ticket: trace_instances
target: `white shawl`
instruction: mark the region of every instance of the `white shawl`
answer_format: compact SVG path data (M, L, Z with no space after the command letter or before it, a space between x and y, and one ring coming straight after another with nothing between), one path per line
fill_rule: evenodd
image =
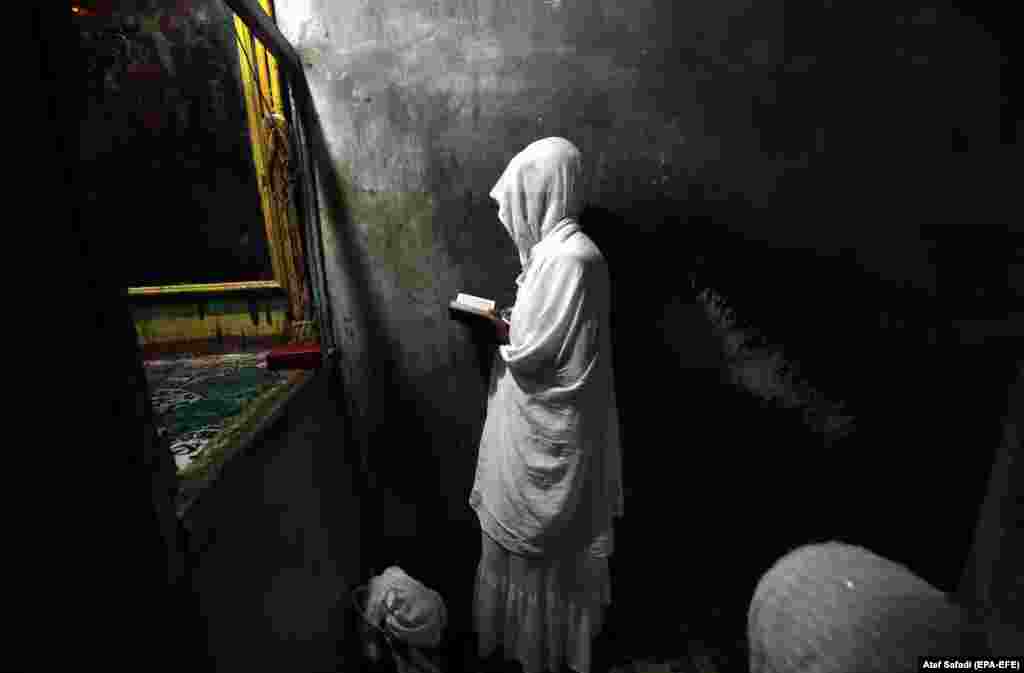
M609 332L610 286L604 257L575 221L581 207L581 162L578 150L566 140L552 137L533 143L513 159L490 195L499 203L499 218L516 243L523 266L511 319L510 343L498 348L471 502L485 532L509 550L522 555L544 555L580 549L589 544L596 555L610 555L612 518L622 515L621 455Z

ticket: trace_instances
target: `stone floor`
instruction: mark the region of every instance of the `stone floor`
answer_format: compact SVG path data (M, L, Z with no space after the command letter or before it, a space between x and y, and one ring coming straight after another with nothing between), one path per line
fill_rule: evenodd
M677 639L669 639L660 646L652 648L623 646L621 642L617 648L615 642L616 638L605 638L603 643L597 645L592 673L747 673L746 655L743 642L713 642L712 638L689 636L682 631ZM478 673L523 673L518 665L502 661L496 657L482 662L474 654L474 639L470 636L459 639L448 658L448 671L474 671ZM608 651L616 648L617 652ZM619 632L617 636L626 635Z
M265 670L318 673L362 670L349 592L391 563L397 565L444 595L450 614L448 671L462 673L504 673L475 658L475 639L469 626L473 574L479 553L479 530L474 520L451 521L417 501L413 504L395 504L383 488L369 489L355 477L358 460L344 451L345 428L336 402L321 376L297 397L284 416L252 452L234 463L188 515L193 525L190 586L196 599L213 671ZM612 564L613 600L603 638L595 645L595 673L739 673L747 668L742 641L745 585L741 582L727 612L701 616L695 592L708 593L706 575L667 566L712 557L702 549L678 556L641 526L652 517L637 503L634 507L635 530L623 528Z

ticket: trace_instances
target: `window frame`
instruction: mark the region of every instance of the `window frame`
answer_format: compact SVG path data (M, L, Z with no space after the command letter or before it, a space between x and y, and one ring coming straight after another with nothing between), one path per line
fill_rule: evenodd
M251 148L256 174L264 225L274 280L247 281L136 287L127 287L127 296L133 297L202 294L215 294L275 290L283 290L288 294L287 254L279 233L293 215L292 209L276 206L272 193L273 186L270 172L271 134L263 120L264 111L278 119L284 127L283 142L290 143L283 101L280 72L276 59L250 30L244 21L232 12ZM275 21L272 0L258 0L259 6Z

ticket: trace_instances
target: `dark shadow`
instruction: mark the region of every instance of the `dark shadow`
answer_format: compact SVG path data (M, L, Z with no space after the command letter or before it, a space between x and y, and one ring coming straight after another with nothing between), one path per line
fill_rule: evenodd
M358 582L363 583L390 565L398 565L445 596L452 619L450 634L469 632L468 616L479 541L470 519L455 519L450 511L450 496L438 487L454 481L440 470L452 470L451 458L432 455L433 432L443 433L449 422L439 417L439 407L400 370L394 354L401 352L382 323L380 309L373 304L367 269L357 253L361 249L341 189L340 180L311 100L305 79L295 85L297 100L304 119L318 120L306 132L310 154L317 167L323 201L318 204L326 220L335 224L337 247L324 253L338 257L337 266L347 273L352 319L367 330L365 362L370 363L368 399L370 405L359 418L348 418L346 424L363 466L355 478L360 510L365 517L360 528ZM352 392L341 392L342 382L336 382L336 401ZM468 462L467 489L473 467ZM460 436L453 430L443 436Z
M35 637L11 639L10 668L25 670L38 666L41 657L51 660L64 656L79 658L83 650L111 640L110 624L94 617L96 605L130 617L117 626L119 642L131 642L133 647L102 647L108 668L138 666L136 646L174 668L206 669L204 627L187 591L187 573L179 553L184 532L175 528L171 501L174 484L173 463L157 439L132 315L122 293L116 257L123 248L106 246L84 210L86 188L78 150L78 125L84 114L86 97L81 34L67 19L67 7L33 7L30 30L37 60L43 95L32 97L28 117L38 123L38 183L45 185L50 202L69 211L70 233L56 240L70 263L61 273L77 280L63 288L61 298L66 323L73 326L75 349L83 355L71 359L58 374L74 391L75 403L55 406L49 418L49 442L56 446L84 447L84 433L93 438L87 445L100 447L101 461L87 460L69 507L54 508L55 518L33 519L32 530L57 531L53 559L75 559L73 572L35 576L45 546L29 556L29 577L66 596L73 592L76 605L87 606L63 639L62 647L41 650ZM17 605L30 624L37 605ZM19 639L32 645L21 667ZM67 574L69 593L58 582ZM38 626L53 622L51 613Z
M209 489L188 513L193 529L194 588L209 628L210 650L219 670L284 669L302 671L340 670L357 662L347 593L358 583L361 563L360 535L362 502L358 496L353 466L329 373L323 370L289 405L286 411L248 455L227 465L214 488Z
M658 624L649 590L641 580L674 549L682 550L673 567L687 580L658 590L659 599L677 610L662 616L672 632L682 609L694 629L716 628L706 615L716 605L730 616L720 634L743 633L746 605L760 574L779 556L802 543L839 539L864 546L908 565L941 589L955 588L965 558L996 436L993 409L1000 407L1009 352L974 353L929 341L929 330L949 319L933 295L888 283L863 269L855 256L776 248L732 234L750 213L740 204L706 202L696 189L692 203L647 204L618 212L606 207L588 207L580 221L608 259L613 283L613 334L628 496L614 561L616 599L612 620L642 613ZM724 294L744 327L760 333L798 362L803 375L818 389L846 403L858 420L855 434L828 446L805 426L801 410L784 410L723 382L721 366L682 367L675 344L688 348L692 331L711 328L681 317L701 287ZM933 498L921 475L930 475L961 490L964 498ZM969 456L954 458L935 450L950 443L973 447ZM947 545L944 555L924 550L930 540ZM659 534L652 536L650 521L663 521ZM645 637L627 630L617 640ZM887 326L879 322L881 312L893 316ZM649 641L679 638L663 632ZM681 213L672 219L658 213Z

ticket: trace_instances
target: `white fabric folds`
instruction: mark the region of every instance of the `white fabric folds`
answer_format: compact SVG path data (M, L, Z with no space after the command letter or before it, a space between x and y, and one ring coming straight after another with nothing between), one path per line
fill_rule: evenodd
M595 558L585 550L559 558L532 559L510 553L481 532L483 545L476 581L474 608L475 627L479 637L479 655L485 658L500 650L505 659L521 662L523 673L540 673L559 670L562 662L578 673L590 673L592 666L591 643L601 633L604 623L604 608L612 601L608 558Z
M499 218L517 245L523 268L511 317L510 344L499 347L470 503L478 513L483 530L510 552L528 556L555 556L590 546L596 556L610 556L612 519L623 514L620 443L609 330L610 288L605 258L576 222L582 205L580 153L570 142L556 137L534 142L513 159L490 195L499 203Z

